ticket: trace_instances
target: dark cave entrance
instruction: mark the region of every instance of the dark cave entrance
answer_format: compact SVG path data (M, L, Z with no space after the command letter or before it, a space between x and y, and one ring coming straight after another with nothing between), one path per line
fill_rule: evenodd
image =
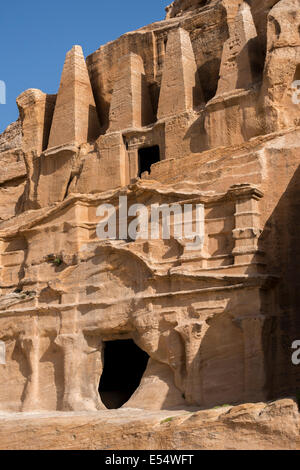
M155 163L159 162L160 160L160 150L158 145L156 145L156 146L143 148L139 149L138 156L139 169L139 173L138 176L141 177L142 173L147 171L147 172L151 173L151 166Z
M138 387L148 362L149 356L136 345L133 340L118 340L114 341L107 341L104 345L104 367L99 386L99 393L102 401L108 409L114 409L119 408L126 403Z
M296 68L293 80L294 81L300 80L300 64L298 64Z

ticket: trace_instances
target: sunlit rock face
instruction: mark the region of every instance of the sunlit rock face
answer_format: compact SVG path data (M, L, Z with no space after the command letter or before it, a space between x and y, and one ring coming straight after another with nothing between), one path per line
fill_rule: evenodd
M196 9L204 6L211 3L215 3L215 0L175 0L174 2L169 5L166 9L167 14L166 18L172 18L180 16L185 13L190 12Z
M203 408L265 401L297 393L300 369L291 361L291 345L299 336L300 285L299 266L300 245L298 241L300 102L297 84L300 79L299 2L295 0L261 2L224 0L173 2L168 9L167 19L126 34L103 46L85 59L79 45L67 52L58 95L48 95L37 89L26 90L17 99L21 117L0 136L0 204L0 339L6 359L0 366L0 412L97 411L121 407L156 411L190 407ZM179 211L191 204L194 229L200 212L201 243L190 246L197 238L185 233L183 212L168 217L170 236L165 238L161 220L156 238L151 236L152 208L176 204ZM112 211L110 222L116 221L116 230L109 239L99 235L99 223L105 215L99 208L106 204ZM128 213L137 203L144 218L137 220L138 213ZM133 224L142 229L137 237L131 236Z

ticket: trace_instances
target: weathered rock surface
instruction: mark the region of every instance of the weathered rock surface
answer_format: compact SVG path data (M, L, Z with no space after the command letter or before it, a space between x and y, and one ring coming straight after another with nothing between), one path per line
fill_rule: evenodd
M12 149L21 148L22 146L22 128L21 121L19 120L7 127L7 128L0 136L0 151L1 153Z
M174 2L167 7L166 6L167 18L171 18L181 16L185 13L192 12L196 9L204 6L212 2L214 0L175 0Z
M22 145L22 125L20 119L8 127L0 136L0 161L1 165L0 184L0 198L1 202L0 211L0 220L4 220L16 215L20 206L20 202L24 189L26 177L26 169L23 156L24 156Z
M300 415L294 401L289 398L271 403L246 404L234 407L220 407L212 410L198 411L187 410L177 411L161 411L151 412L134 409L103 411L95 413L50 413L44 414L26 413L14 415L0 415L0 450L12 449L89 450L141 450L145 449L158 450L300 450Z
M116 447L167 446L218 448L294 448L299 446L299 414L293 401L265 402L300 393L300 367L292 363L292 344L300 335L299 163L300 147L299 107L295 82L300 79L299 0L239 1L224 0L194 1L173 1L166 19L127 34L101 47L85 60L79 45L67 53L58 95L47 95L39 90L27 90L17 98L21 118L0 137L0 269L0 340L6 349L6 364L0 364L0 406L4 428L21 436L24 447L31 445L24 430L27 425L40 428L44 438L33 444L43 447L107 447L109 432ZM198 239L185 233L175 236L183 226L183 220L170 215L171 237L149 236L152 206L194 205L192 220L196 222L196 203L200 212L201 241L192 252L188 245ZM100 206L105 204L118 215L116 232L108 239L98 231L101 218ZM192 408L203 409L191 417L181 416L160 426L166 410ZM125 195L128 208L139 203L140 222L126 218ZM85 421L78 445L70 429ZM61 421L61 437L52 436L53 425ZM142 228L138 237L131 236L132 221ZM120 441L123 429L130 422L127 440ZM88 442L95 422L97 433L92 445ZM226 403L234 408L206 411ZM23 445L10 443L1 436L0 445ZM59 411L74 413L70 415L50 414ZM105 410L123 406L120 412Z

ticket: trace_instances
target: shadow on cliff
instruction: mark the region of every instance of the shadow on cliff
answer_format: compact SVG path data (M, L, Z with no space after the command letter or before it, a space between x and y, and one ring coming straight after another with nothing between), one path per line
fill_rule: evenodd
M220 74L221 58L214 58L214 59L207 61L202 65L198 68L197 73L201 84L204 100L206 104L209 101L216 95L218 86L218 82L220 77L219 72Z
M243 332L232 320L231 316L226 312L215 315L209 322L209 327L200 345L197 357L194 361L198 364L199 372L197 399L201 408L210 408L213 406L231 405L243 402L244 388L244 353Z
M251 312L251 305L247 306L250 315L257 315L264 314L267 318L262 332L263 340L263 352L265 371L265 381L262 389L268 400L289 396L295 396L300 389L300 367L292 364L292 342L300 339L300 165L293 175L266 223L259 240L259 249L266 252L266 273L278 277L278 281L273 284L267 284L260 290L261 300L261 311ZM244 342L242 330L236 322L232 321L234 316L245 310L244 300L242 296L237 304L235 300L229 301L224 313L213 318L197 352L196 372L199 376L199 383L197 393L201 407L205 407L243 402L244 388Z
M48 337L50 342L48 347L40 359L40 363L46 363L50 364L54 375L55 390L56 396L56 401L54 409L61 410L62 408L63 394L64 390L62 385L63 381L62 379L64 376L63 362L62 353L59 347L57 347L54 341L57 335L53 334ZM45 401L47 401L47 397L45 397ZM49 384L50 382L48 378Z
M205 120L205 112L202 112L198 118L189 128L187 132L184 137L184 140L190 140L190 151L193 153L200 153L204 151L209 149L208 141L208 137L204 126Z
M263 74L265 61L265 54L259 46L259 38L255 37L248 41L248 42L243 48L237 56L238 76L236 89L248 89L252 83L261 83L263 78ZM250 62L251 74L249 74L249 69L248 65Z
M293 394L300 389L300 366L293 365L291 359L293 351L291 347L293 341L300 338L300 165L295 172L286 189L266 223L259 241L259 248L266 252L267 272L281 277L273 290L273 299L269 298L268 307L269 312L272 317L272 326L270 337L264 339L265 357L267 373L267 391L270 399Z

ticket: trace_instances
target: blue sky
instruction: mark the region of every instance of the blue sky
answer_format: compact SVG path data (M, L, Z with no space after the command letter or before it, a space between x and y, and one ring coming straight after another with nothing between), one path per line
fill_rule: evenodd
M81 44L86 56L94 51L101 45L118 37L124 33L164 18L164 9L172 0L51 0L47 1L39 0L9 0L1 3L0 14L0 52L1 56L0 81L4 81L6 85L6 105L0 104L0 133L19 116L15 101L17 96L28 88L38 88L47 93L57 93L60 77L66 52L75 44ZM1 100L1 85L0 87L0 102Z

